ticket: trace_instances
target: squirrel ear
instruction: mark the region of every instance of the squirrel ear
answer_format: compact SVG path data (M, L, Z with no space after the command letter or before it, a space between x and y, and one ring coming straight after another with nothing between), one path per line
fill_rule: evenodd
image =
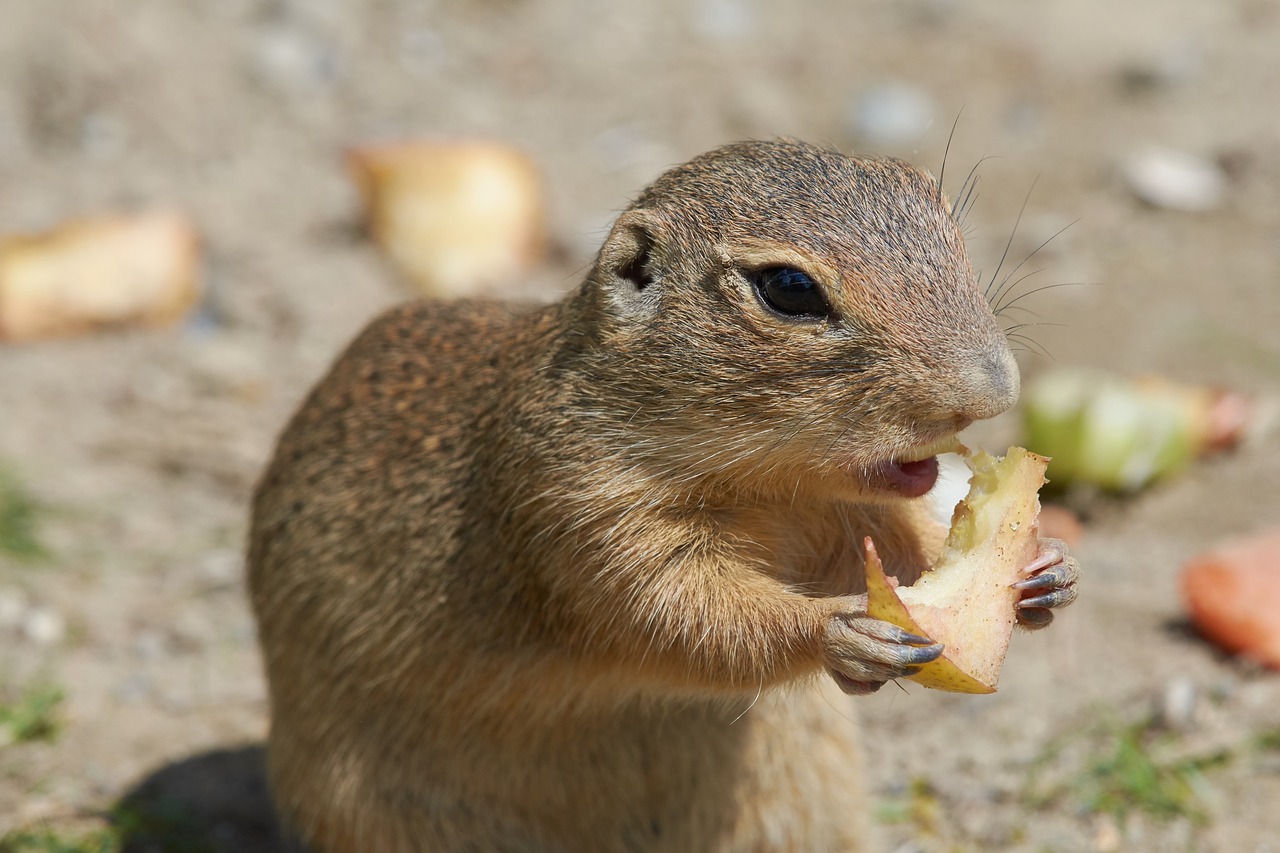
M662 223L649 211L633 210L625 213L616 221L600 252L597 262L598 280L620 304L632 310L651 311L657 304L652 294L647 292L655 280L654 253Z

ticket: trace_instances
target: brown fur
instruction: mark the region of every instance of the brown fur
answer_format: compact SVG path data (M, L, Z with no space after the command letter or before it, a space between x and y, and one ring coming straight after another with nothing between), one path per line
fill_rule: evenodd
M900 161L850 158L796 142L729 145L662 175L619 219L582 287L560 303L532 310L485 302L407 305L385 314L356 340L293 418L257 494L248 562L271 692L270 771L278 807L293 832L318 851L504 850L864 850L866 811L853 708L823 670L879 683L895 674L877 640L856 629L866 610L858 541L872 533L891 569L909 582L927 565L940 537L915 501L885 497L861 482L860 470L1009 407L1018 391L1007 346L974 280L955 221L933 178ZM740 270L779 264L804 268L821 283L840 319L815 325L781 318L763 306Z

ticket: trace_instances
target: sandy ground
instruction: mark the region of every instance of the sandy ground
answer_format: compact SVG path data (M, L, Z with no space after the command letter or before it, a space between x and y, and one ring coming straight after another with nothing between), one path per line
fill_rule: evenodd
M131 849L272 850L256 762L267 723L264 690L240 573L247 498L279 426L337 349L376 311L411 294L359 233L357 198L339 163L343 147L357 141L428 134L492 137L524 147L546 173L558 261L536 276L532 293L570 287L618 208L662 168L726 140L783 135L905 156L937 170L952 120L959 115L946 183L954 190L971 164L988 155L970 237L977 265L993 270L1026 192L1036 182L1012 254L1019 259L1063 225L1076 222L1038 257L1036 282L1100 282L1042 292L1029 301L1050 325L1033 333L1058 363L1157 373L1280 397L1280 113L1280 4L1268 0L1002 3L943 0L867 3L696 0L692 2L320 0L5 0L0 33L0 231L41 229L71 216L162 207L186 211L204 235L210 295L198 318L177 331L111 333L0 349L0 466L34 498L45 560L0 559L0 698L13 703L39 684L62 688L54 739L0 747L0 832L45 825L69 838L105 825L99 815L124 803ZM1219 656L1184 629L1176 581L1183 560L1225 538L1280 523L1280 456L1259 445L1207 463L1134 499L1097 502L1078 554L1087 572L1082 600L1048 633L1017 637L998 694L980 699L889 687L860 705L874 776L877 812L887 850L1280 850L1280 679ZM1210 213L1168 211L1139 204L1123 180L1123 161L1151 144L1182 150L1224 167L1226 199ZM860 96L889 82L925 95L930 122L910 139L876 139L854 114ZM982 433L996 443L1016 436L1016 419L1006 416ZM1028 353L1028 377L1051 363Z

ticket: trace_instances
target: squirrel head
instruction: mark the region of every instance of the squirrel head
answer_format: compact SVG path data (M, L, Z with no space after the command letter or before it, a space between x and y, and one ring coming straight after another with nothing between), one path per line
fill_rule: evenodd
M933 176L901 160L852 157L797 141L743 142L716 149L662 175L619 217L600 252L583 292L594 332L582 348L589 396L620 416L612 426L638 455L683 476L716 476L761 488L789 488L801 478L863 497L881 493L915 494L933 484L903 476L903 460L919 459L972 421L1002 413L1018 399L1019 375L1009 345L975 279L952 208Z

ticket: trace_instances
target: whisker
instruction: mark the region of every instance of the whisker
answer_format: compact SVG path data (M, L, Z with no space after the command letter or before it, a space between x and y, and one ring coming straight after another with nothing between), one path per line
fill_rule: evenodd
M1038 318L1042 316L1040 313L1026 306L1011 305L996 312L993 312L994 316L999 317L1006 311L1009 310L1024 312L1030 316Z
M957 222L963 227L968 227L968 215L971 209L971 205L981 194L976 192L980 176L974 178L973 184L966 190L960 200L960 203L956 213Z
M1102 282L1060 282L1041 286L1021 294L1015 298L997 308L994 312L997 316L1006 311L1011 309L1019 302L1028 297L1046 290L1062 287L1081 286L1100 286ZM1020 310L1028 310L1024 308Z
M989 159L995 159L995 155L986 155L979 159L971 169L957 194L959 205L955 212L954 217L960 224L964 225L964 218L972 196L976 200L974 194L979 178L977 172L980 166Z
M995 271L990 281L984 290L984 294L989 296L991 287L994 283L1007 257L1028 203L1035 186L1038 181L1038 176L1032 183L1023 202L1008 240L1003 253Z
M1055 239L1080 221L1078 218L1064 226L1045 240L1031 252L1007 275L992 301L998 303L1002 295L1006 290L1005 283L1028 261ZM1009 290L1013 290L1010 286Z
M1011 340L1018 340L1022 341L1029 347L1031 347L1034 353L1042 356L1052 361L1057 360L1041 345L1028 336L1017 333L1006 335Z
M1024 281L1043 272L1045 268L1040 268L1035 270L1030 271L1012 282L1012 284L1008 284L1012 272L1002 280L1001 288L990 301L997 304L1001 297L1011 291ZM998 306L992 309L994 313L998 311Z
M944 192L944 186L945 174L949 152L959 121L963 113L963 107L961 107L956 116L948 136L946 144L944 148L944 153L937 183L938 188L937 192L936 201L941 205Z
M1006 335L1017 330L1024 328L1047 326L1056 327L1068 327L1070 324L1049 322L1031 322L1017 324L1009 327L1004 330Z

